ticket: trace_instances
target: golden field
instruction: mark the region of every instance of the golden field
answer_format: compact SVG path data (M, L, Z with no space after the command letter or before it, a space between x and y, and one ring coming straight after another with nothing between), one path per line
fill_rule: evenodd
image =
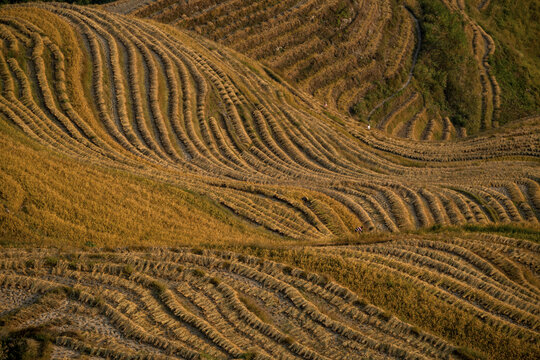
M139 2L122 1L101 7L48 3L0 6L0 289L0 358L235 359L326 359L357 358L536 359L540 353L539 319L540 117L530 116L492 129L499 94L490 68L484 68L484 86L478 133L461 136L448 117L432 125L440 135L422 140L411 118L427 127L429 111L416 83L394 99L408 105L401 110L383 106L370 131L340 103L337 90L351 87L343 82L351 62L335 72L323 60L304 74L298 61L320 52L311 27L306 25L302 37L283 33L313 49L310 56L294 41L277 57L270 57L255 35L271 38L279 29L296 24L295 12L318 12L319 1L306 1L273 23L265 1L243 7L229 0L218 7L211 1L159 10L167 1ZM392 71L406 73L414 52L414 35L415 21L404 8L381 21L379 2L351 3L356 15L372 10L373 23L410 36L404 40L381 32L378 42L399 41L394 48L405 59L373 65L388 80ZM494 50L473 16L463 26L487 44L477 49ZM226 22L226 15L233 8L256 25ZM349 23L345 9L339 26L363 26L362 16ZM278 15L294 2L275 2L272 8ZM465 11L459 3L447 2L450 11ZM339 39L343 48L363 37ZM181 17L176 27L158 22ZM212 28L215 42L202 36ZM287 76L280 64L289 57ZM114 10L154 19L116 14ZM477 53L481 65L486 54ZM379 54L394 60L396 54ZM336 10L328 2L326 12Z

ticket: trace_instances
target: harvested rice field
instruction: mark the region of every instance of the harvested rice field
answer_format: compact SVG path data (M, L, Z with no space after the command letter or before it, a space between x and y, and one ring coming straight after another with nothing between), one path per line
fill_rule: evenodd
M124 359L139 358L173 359L230 358L271 359L285 358L318 359L366 358L387 359L459 358L461 350L450 342L421 330L368 302L354 292L325 276L259 257L222 250L148 248L143 250L65 252L42 249L5 251L0 260L2 297L0 301L0 313L4 327L34 329L49 334L49 351L53 359L72 354ZM361 269L366 267L406 281L505 334L529 342L529 349L538 351L539 328L538 284L539 246L528 241L495 236L479 236L476 241L457 238L440 241L415 238L369 244L301 248L303 252L319 259L340 258Z
M505 2L437 0L296 1L244 0L144 0L94 1L84 6L62 2L24 2L0 1L0 360L40 359L540 359L540 90L534 52L522 27L534 32L535 5L523 0L527 16ZM489 18L502 12L508 15L504 22Z

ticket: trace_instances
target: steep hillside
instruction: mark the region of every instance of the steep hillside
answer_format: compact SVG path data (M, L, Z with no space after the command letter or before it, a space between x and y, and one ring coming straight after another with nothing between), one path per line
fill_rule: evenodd
M524 117L538 114L540 91L533 40L538 37L537 23L538 11L533 2L527 1L517 7L506 2L494 5L489 1L471 1L468 7L465 1L445 0L408 0L403 3L394 0L272 1L231 1L200 0L180 2L170 0L142 1L123 0L105 7L110 10L158 20L197 32L261 61L295 86L315 96L320 102L399 137L421 140L446 140L462 137Z
M533 0L522 0L518 2L507 1L471 0L460 4L472 18L480 24L493 38L495 45L495 51L489 61L494 75L500 85L501 97L501 106L498 120L502 123L508 122L517 117L523 117L532 114L538 114L540 107L540 50L537 39L540 32L540 4Z
M514 129L447 145L392 140L377 131L368 132L349 119L328 113L307 95L271 78L257 63L202 38L197 38L165 26L83 7L41 4L28 7L2 7L0 22L1 33L0 72L1 77L0 118L17 126L33 140L79 161L89 162L169 184L205 197L231 210L241 218L289 238L313 240L353 236L355 227L363 224L367 231L403 231L439 225L458 225L466 223L523 223L537 227L540 210L538 160L540 141L537 135L538 119L531 119ZM25 218L24 207L11 206L4 195L2 201L15 219ZM27 181L6 166L4 182L14 183ZM65 219L68 214L57 211L55 215ZM36 193L36 199L51 195ZM16 161L10 153L5 161Z
M49 315L56 324L48 323L50 339L54 341L56 354L72 357L84 353L101 357L128 358L138 356L155 359L237 359L338 359L349 354L352 359L373 358L417 358L422 353L437 357L448 357L454 347L433 336L414 330L411 326L396 319L379 320L385 313L376 307L361 303L356 295L326 278L292 269L281 264L227 252L193 253L187 250L173 251L74 254L70 264L53 252L43 257L21 253L20 261L13 259L17 252L5 255L0 261L1 266L16 271L0 276L0 286L6 298L10 296L26 297L40 295L40 302L26 308L22 307L7 320L14 327L42 325L40 314ZM55 319L54 311L59 308L72 316ZM19 266L30 260L33 264L28 273ZM307 290L310 294L309 300L300 293ZM17 287L23 291L13 292Z
M261 61L273 71L288 80L296 87L316 96L321 103L333 109L338 109L347 114L355 111L364 117L367 113L359 111L360 107L370 107L406 82L412 66L412 59L420 36L418 24L412 13L393 1L312 0L308 1L209 1L205 0L185 2L163 0L145 3L126 11L136 16L150 18L192 30L235 49L248 56ZM126 7L116 6L115 3L105 8L115 11L125 11ZM371 97L366 105L355 106L369 95ZM122 4L136 2L118 2Z

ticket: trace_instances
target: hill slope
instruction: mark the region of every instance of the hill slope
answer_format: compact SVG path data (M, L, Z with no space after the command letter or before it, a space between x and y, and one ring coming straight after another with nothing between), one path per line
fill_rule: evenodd
M520 12L507 2L495 5L489 1L409 0L404 3L393 0L370 0L361 2L346 0L320 1L235 1L198 0L186 2L160 0L156 1L121 1L105 6L109 10L150 18L191 30L231 47L263 63L299 88L314 95L324 104L376 126L396 136L425 140L447 140L483 131L526 116L537 115L540 104L540 91L531 39L538 37L536 22L538 11L530 1L522 2L518 8L529 10Z
M516 359L535 359L540 352L538 330L538 286L537 277L539 246L527 241L495 236L474 235L456 237L446 236L411 236L377 244L279 249L243 248L239 252L179 248L121 249L114 251L57 251L52 249L6 250L0 255L0 356L3 348L35 358L74 358L85 354L99 358L140 359L276 359L341 359L345 356L355 359L465 359L471 358ZM332 276L352 287L354 292L332 281ZM318 271L319 275L296 267ZM297 264L292 267L281 262Z
M538 120L533 119L505 132L446 145L417 143L381 137L379 132L367 132L345 118L330 116L308 96L270 78L259 65L236 53L205 40L160 25L86 8L63 5L34 5L30 7L3 7L0 20L2 32L0 74L2 78L1 117L16 125L36 141L72 157L169 183L207 197L231 210L244 219L291 238L317 239L352 235L357 225L364 224L368 231L395 231L450 224L506 222L537 224L539 216L538 156L540 139L536 136Z
M321 1L317 0L303 1L294 0L284 1L200 1L180 2L162 0L145 3L140 2L134 7L134 2L117 2L105 7L110 10L127 13L164 22L195 31L262 62L288 80L296 87L316 96L322 103L347 113L367 95L378 91L377 87L397 88L409 75L414 50L418 42L419 34L414 16L403 7L392 1L368 1L360 2L348 0ZM121 6L130 3L130 8ZM371 105L375 106L376 97Z
M537 241L540 215L540 118L529 118L476 137L443 143L410 141L388 137L382 130L369 130L291 86L261 64L210 40L156 22L121 16L92 8L55 4L0 7L0 244L28 249L3 249L0 255L0 359L5 353L32 358L92 357L129 359L290 358L317 359L365 358L536 359L539 353L539 249ZM517 238L478 234L477 230L511 233ZM362 223L365 234L353 232Z

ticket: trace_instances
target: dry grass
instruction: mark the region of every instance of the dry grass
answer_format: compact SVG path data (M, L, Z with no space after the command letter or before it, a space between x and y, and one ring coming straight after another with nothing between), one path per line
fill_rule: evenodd
M536 273L538 244L495 235L463 234L459 232L443 233L436 235L393 235L374 240L375 244L362 244L343 246L326 246L289 249L239 249L240 251L287 263L328 276L349 287L362 299L358 303L372 302L399 318L446 339L459 347L455 353L476 354L481 358L505 359L510 358L534 359L540 352L538 345L538 278ZM389 316L382 314L382 319Z
M243 65L250 61L231 51L226 62L212 50L214 44L162 26L79 7L40 5L39 7L9 8L5 11L8 48L25 49L32 54L31 59L13 58L8 50L0 56L0 71L6 85L2 87L2 115L39 142L82 161L117 168L206 196L228 208L241 217L279 234L296 239L352 235L356 226L363 224L370 230L408 230L431 225L431 220L440 225L480 221L537 223L536 188L517 186L534 180L534 163L527 160L538 153L538 138L533 135L538 122L532 121L521 129L497 135L447 144L422 144L380 137L376 131L366 132L344 119L323 116L316 111L317 105L285 86L274 82L253 62L251 71ZM48 237L50 232L42 229L48 222L65 227L74 222L61 211L47 209L40 213L43 225L26 230L36 238ZM102 220L70 234L89 232L93 240L103 231L111 237L126 236L125 231ZM497 159L496 165L482 164L471 179L467 170L476 160ZM80 54L91 67L69 62L64 52ZM381 125L400 131L394 120L402 109L385 117ZM404 103L421 103L415 92L402 96ZM96 112L80 110L83 96L87 97ZM495 179L505 183L497 187L488 174L501 167ZM81 40L64 47L63 35L73 39L78 35ZM455 132L447 118L442 137ZM90 79L90 86L75 83L70 77ZM160 234L171 234L169 221L164 221ZM508 157L527 159L520 165L509 163ZM471 194L466 201L459 197L459 193ZM124 35L128 32L138 35L130 39ZM44 14L41 22L36 20L36 14ZM159 202L150 199L154 210ZM457 170L445 169L440 162ZM5 158L14 163L22 160ZM14 182L25 181L16 176Z
M246 241L256 243L283 241L260 229L241 223L228 211L206 197L144 177L132 175L122 170L113 170L60 155L54 154L23 139L4 122L1 126L0 145L3 153L0 176L2 187L0 191L3 206L0 213L1 237L3 245L20 246L35 244L75 247L85 246L164 245L177 241L178 244Z
M3 326L13 332L35 327L46 327L55 351L65 347L77 353L102 357L112 356L124 358L142 351L155 357L165 357L198 359L203 353L215 357L240 358L253 352L257 358L268 359L283 356L292 358L337 359L347 354L358 359L368 356L393 358L416 357L419 350L429 357L445 357L455 349L445 342L394 318L378 319L384 315L383 311L371 305L361 303L355 294L328 279L296 269L287 270L282 264L228 252L204 251L197 255L187 249L144 251L89 252L61 253L45 251L41 253L16 250L7 250L0 261L3 272L0 276L0 286L6 295L0 302ZM35 299L32 304L19 307L9 303L9 297L16 288ZM46 256L58 259L54 264L47 261ZM29 259L33 260L32 267L27 266ZM132 268L126 273L126 262Z
M511 357L533 359L538 355L538 278L536 273L539 245L527 241L491 235L402 235L385 237L383 242L356 245L283 248L235 247L237 252L180 248L128 249L62 252L44 249L24 250L6 249L0 261L0 286L4 295L0 299L3 328L13 334L33 328L46 328L55 353L66 348L76 353L101 356L131 356L140 351L156 356L198 358L202 353L216 357L240 357L253 352L258 359L285 356L296 358L338 359L346 354L354 358L373 357L405 358L419 356L433 358L473 354L483 357L501 359ZM34 300L17 306L17 298L29 299L32 295ZM352 291L330 279L349 285Z
M10 334L25 326L42 325L53 332L55 350L103 357L192 358L211 356L222 358L343 358L344 354L380 358L448 357L471 349L501 359L538 353L538 311L537 246L524 241L496 237L427 239L403 234L390 243L343 247L310 247L314 244L372 243L387 239L385 232L415 231L436 226L505 226L537 230L540 212L538 119L531 119L505 131L443 143L390 138L376 130L367 131L284 82L268 68L211 41L165 25L76 6L45 3L1 8L0 62L0 240L2 245L46 248L37 253L9 249L2 253L0 281L7 297L5 308ZM399 97L400 103L411 105L395 109L381 126L417 138L423 131L415 122L429 125L422 136L452 138L456 132L447 121L432 116L412 91ZM327 67L323 52L319 70L304 79L306 86L331 88L324 78L344 69ZM259 255L255 257L214 250L165 250L162 246L219 247ZM147 246L149 250L91 251L93 247ZM264 4L247 4L255 19L266 16ZM273 2L273 11L279 13L292 2ZM308 0L299 11L307 11L321 4ZM28 344L35 345L37 331L28 331ZM398 125L409 116L419 116L405 128ZM55 246L74 250L72 254L51 250ZM36 294L41 300L26 306L25 301ZM365 45L377 49L380 37ZM364 235L353 232L358 225L364 225ZM80 317L55 317L64 313L77 313ZM445 317L452 309L458 316L453 320ZM296 243L307 247L300 250L288 248ZM303 65L289 62L301 74ZM328 280L332 277L356 292ZM228 24L231 33L242 25ZM399 42L412 45L407 36ZM290 265L272 263L269 257Z
M412 65L414 54L421 41L413 15L423 17L421 2L412 0L406 2L407 10L401 3L391 0L372 0L359 3L347 0L322 1L318 0L302 1L295 0L279 1L218 1L198 0L180 4L170 0L160 0L127 6L113 4L104 6L109 10L153 19L191 30L230 47L266 64L296 86L313 95L321 102L346 114L353 113L362 120L369 120L369 114L384 98L389 100L380 112L380 118L371 120L379 127L399 137L410 137L410 131L394 131L415 120L415 104L387 97L405 84ZM446 0L442 2L464 22L461 31L468 37L464 41L467 55L477 63L472 82L482 93L479 115L471 114L467 126L472 132L497 126L501 104L501 91L489 62L495 51L495 42L470 14L478 15L459 1ZM430 94L418 94L418 98L429 108L431 121L418 124L419 132L425 134L415 138L431 140L430 129L434 120L440 117L441 132L436 134L435 139L447 140L466 136L467 132L448 130L454 126L442 118L459 114L449 114ZM424 85L413 82L409 87L418 92ZM387 127L388 118L396 123Z

